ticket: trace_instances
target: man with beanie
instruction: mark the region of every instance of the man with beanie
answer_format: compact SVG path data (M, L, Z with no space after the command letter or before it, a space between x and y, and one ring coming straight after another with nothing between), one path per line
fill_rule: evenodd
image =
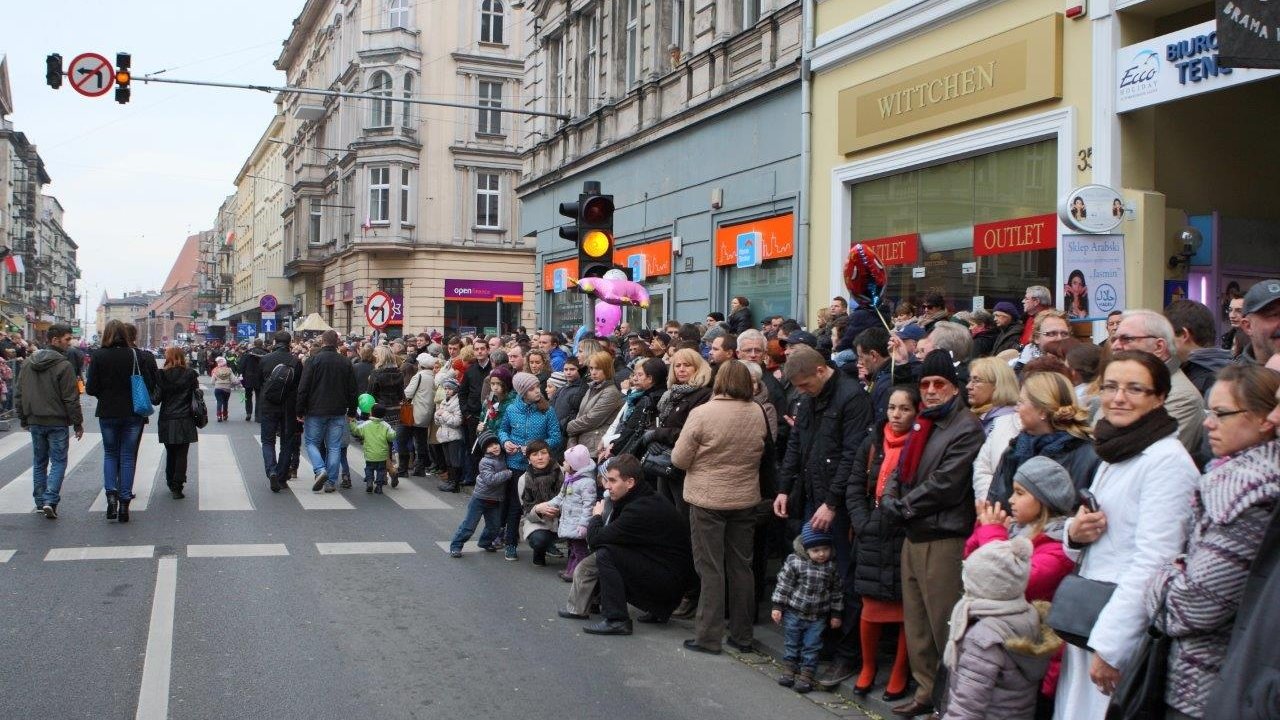
M1008 301L1000 301L994 306L993 315L997 332L992 349L992 354L996 355L1005 350L1019 350L1021 338L1024 326L1020 318L1019 312L1014 304Z
M1053 655L1063 643L1057 636L1042 630L1041 611L1026 600L1024 595L1030 571L1031 543L1024 538L987 543L964 561L963 572L964 596L954 605L942 661L950 673L944 717L964 720L988 718L1030 719L1035 716L1039 686Z
M779 517L808 521L814 530L833 534L836 566L848 579L851 548L848 516L844 499L847 482L855 462L859 461L858 450L871 426L873 412L870 398L856 378L832 369L814 348L799 345L790 354L784 367L784 377L800 394L779 477L778 494L774 501L774 512ZM852 621L860 609L850 583L849 601L845 604L851 617L840 632L833 634L835 661L820 681L823 686L834 686L852 676L860 661L856 622Z
M973 529L976 518L972 466L985 438L980 422L959 399L960 388L953 359L947 350L933 350L923 359L919 384L923 405L898 467L887 479L881 502L883 513L902 520L907 536L902 553L902 572L904 625L911 668L918 685L913 699L892 709L897 714L910 717L931 711L935 672L947 637L950 612L962 593L960 569L965 540Z
M785 647L784 670L778 681L780 685L793 687L798 694L812 691L824 630L829 626L833 629L841 628L844 600L841 578L832 560L833 538L830 532L815 529L811 523L805 523L799 539L802 550L788 556L778 574L772 601L771 620L784 626Z

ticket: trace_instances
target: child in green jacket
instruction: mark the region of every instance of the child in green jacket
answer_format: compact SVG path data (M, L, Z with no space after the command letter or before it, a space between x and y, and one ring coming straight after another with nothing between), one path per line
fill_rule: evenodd
M367 493L383 494L383 487L387 480L387 471L388 459L396 450L395 430L384 419L386 410L381 404L375 404L371 410L371 418L359 423L351 421L350 428L353 435L362 440L366 462L364 473Z

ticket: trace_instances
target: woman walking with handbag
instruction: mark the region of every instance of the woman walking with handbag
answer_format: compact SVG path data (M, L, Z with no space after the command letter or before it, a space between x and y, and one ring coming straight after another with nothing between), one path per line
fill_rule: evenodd
M188 366L185 352L180 347L169 347L165 352L165 369L159 373L158 383L160 406L157 425L159 441L165 446L166 452L165 474L167 485L174 499L184 498L183 490L187 477L187 464L189 445L198 441L197 425L193 405L197 393L201 393L196 372Z
M1196 487L1192 533L1185 554L1161 566L1146 591L1146 609L1155 618L1154 627L1172 639L1163 698L1146 699L1167 704L1166 719L1211 717L1206 701L1219 676L1251 564L1258 553L1280 495L1280 440L1276 440L1276 426L1268 420L1280 383L1280 374L1258 366L1229 365L1222 369L1210 392L1205 426L1214 458Z
M146 416L152 412L151 393L156 385L154 360L147 362L140 352L130 347L125 323L112 319L105 326L102 337L102 347L94 352L86 392L98 399L96 413L103 438L104 456L104 489L107 500L106 519L129 522L129 505L132 499L138 445Z
M1102 418L1095 428L1095 451L1103 461L1089 490L1096 499L1096 513L1083 506L1066 524L1068 558L1079 561L1078 572L1061 581L1049 622L1058 631L1068 623L1082 628L1088 645L1066 647L1055 705L1055 717L1077 720L1102 720L1121 674L1128 671L1151 618L1143 600L1147 585L1158 569L1182 552L1188 533L1193 489L1198 475L1195 464L1178 439L1177 424L1163 406L1172 384L1168 367L1152 354L1141 351L1116 352L1105 371L1102 386ZM1096 615L1081 603L1064 604L1064 594L1083 589L1089 597L1098 598ZM1093 617L1067 618L1058 614L1076 612Z

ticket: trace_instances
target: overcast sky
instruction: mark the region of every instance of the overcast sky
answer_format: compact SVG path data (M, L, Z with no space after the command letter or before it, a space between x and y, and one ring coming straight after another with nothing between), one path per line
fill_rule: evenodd
M254 91L140 83L139 76L164 69L170 78L284 85L284 76L272 67L304 0L226 0L176 3L147 0L28 2L5 2L0 30L0 53L7 56L15 111L7 118L36 145L52 181L44 191L58 198L65 210L65 228L79 247L80 295L90 297L90 320L104 289L114 298L127 290L160 289L187 235L212 227L220 202L234 191L233 179L274 113L273 95ZM132 53L134 78L131 101L125 106L114 102L114 91L98 98L80 97L66 82L56 91L45 85L45 56L58 51L64 58L64 69L75 55L93 51L113 61L118 50Z

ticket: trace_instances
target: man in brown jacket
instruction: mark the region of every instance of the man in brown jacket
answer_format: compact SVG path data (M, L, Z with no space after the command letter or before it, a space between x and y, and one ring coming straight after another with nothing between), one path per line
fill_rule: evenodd
M72 329L64 324L54 324L47 332L49 347L37 351L19 374L15 391L14 404L22 427L30 431L33 450L33 495L36 512L43 512L48 519L56 519L59 493L66 471L69 440L68 426L72 426L77 440L83 437L82 414L75 372L65 355L72 339Z

